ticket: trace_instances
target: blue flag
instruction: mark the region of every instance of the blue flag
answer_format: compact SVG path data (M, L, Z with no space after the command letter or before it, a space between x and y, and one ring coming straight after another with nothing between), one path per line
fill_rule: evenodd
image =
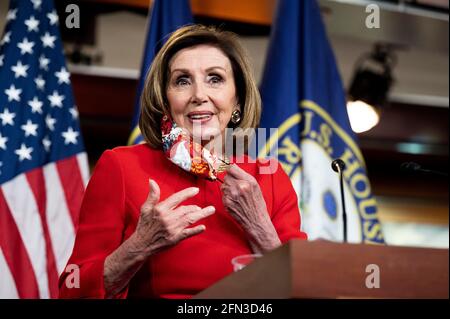
M346 109L346 101L344 89L339 75L332 50L328 41L318 5L315 0L302 1L292 0L280 0L272 29L270 44L261 86L263 108L261 128L278 128L277 134L271 136L261 150L259 156L263 157L269 153L274 154L276 149L278 158L283 168L290 177L299 196L303 230L307 232L310 239L323 238L339 241L343 238L343 227L338 175L331 170L331 161L336 158L341 158L346 164L344 175L345 200L348 224L348 241L356 242L384 243L381 226L377 217L377 207L366 172L364 160L351 129Z
M138 124L140 112L140 100L147 72L155 56L167 39L170 33L182 26L193 22L193 18L188 0L155 0L151 11L143 60L141 70L140 80L139 81L132 123L132 132L129 139L128 144L138 144L144 140L139 129Z

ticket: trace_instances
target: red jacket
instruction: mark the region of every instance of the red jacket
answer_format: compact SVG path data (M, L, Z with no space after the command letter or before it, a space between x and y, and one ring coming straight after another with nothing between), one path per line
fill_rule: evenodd
M240 225L233 219L223 206L219 182L198 178L176 166L167 159L162 152L143 144L129 147L121 147L105 151L98 162L89 183L83 200L74 248L68 263L79 266L80 288L67 288L65 281L70 272L63 272L60 279L60 298L103 298L105 294L103 283L103 270L105 258L133 233L136 227L141 206L146 199L149 191L148 181L150 177L159 184L161 191L161 200L185 188L195 186L201 191L195 196L182 203L182 205L215 206L216 213L198 222L206 226L206 230L202 233L182 241L176 245L152 256L147 261L131 280L127 288L117 298L134 297L161 298L188 298L206 288L232 272L231 259L238 255L252 253L247 237ZM306 238L306 234L300 231L300 217L296 195L289 178L284 172L279 164L276 173L269 175L258 174L259 163L237 164L256 178L260 186L272 221L280 239L284 243L293 238Z

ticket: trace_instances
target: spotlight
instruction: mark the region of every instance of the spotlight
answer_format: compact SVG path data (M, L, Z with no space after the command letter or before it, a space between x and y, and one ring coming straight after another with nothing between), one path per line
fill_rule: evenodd
M382 107L386 106L388 92L394 80L391 74L392 69L396 63L396 57L393 53L394 45L383 43L376 43L372 52L364 55L358 60L355 68L355 72L348 94L347 110L349 115L350 122L353 132L360 133L369 130L378 124Z

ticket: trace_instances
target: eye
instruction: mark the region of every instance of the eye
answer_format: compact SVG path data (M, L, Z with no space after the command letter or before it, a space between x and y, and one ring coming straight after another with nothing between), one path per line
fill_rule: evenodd
M218 84L223 82L224 81L222 77L223 76L221 76L217 74L210 74L208 80L210 83L214 84Z
M178 77L177 77L175 81L175 85L180 86L184 86L189 84L189 77L185 75L183 75Z

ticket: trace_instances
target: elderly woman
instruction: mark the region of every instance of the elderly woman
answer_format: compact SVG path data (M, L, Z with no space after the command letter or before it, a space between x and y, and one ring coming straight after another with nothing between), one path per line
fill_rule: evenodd
M231 258L253 252L266 253L293 238L307 238L300 230L300 217L296 194L288 178L279 164L272 174L261 174L261 161L251 161L248 156L236 164L227 165L238 157L225 158L223 149L210 147L212 139L224 141L226 128L256 128L261 112L260 96L251 73L247 57L234 34L198 25L191 25L179 29L171 35L156 57L147 76L142 99L142 109L139 126L146 143L138 145L107 150L99 159L86 191L81 210L74 250L68 263L79 266L79 288L71 288L66 285L67 272L60 279L60 296L64 298L115 298L138 297L163 298L189 298L232 272Z

